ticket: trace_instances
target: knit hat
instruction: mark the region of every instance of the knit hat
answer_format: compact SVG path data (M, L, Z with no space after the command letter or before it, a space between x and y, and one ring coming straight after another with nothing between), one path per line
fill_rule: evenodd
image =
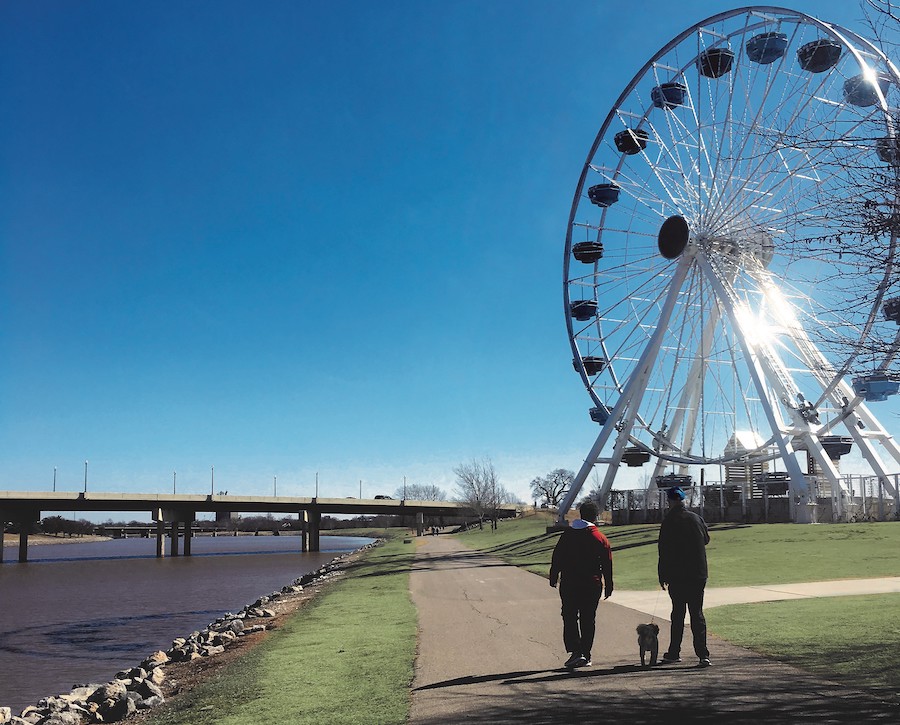
M668 488L667 495L668 500L684 500L686 496L685 492L679 486Z

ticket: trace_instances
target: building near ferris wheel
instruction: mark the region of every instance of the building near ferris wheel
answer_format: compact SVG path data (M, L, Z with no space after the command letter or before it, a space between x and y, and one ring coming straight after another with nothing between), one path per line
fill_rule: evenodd
M900 392L900 288L898 230L892 211L900 201L900 126L891 110L900 107L900 73L879 46L854 31L794 10L764 6L725 11L689 27L656 52L626 85L601 126L578 178L566 235L563 296L574 367L591 400L589 419L601 429L561 507L560 523L595 467L603 477L598 496L606 503L620 465L653 467L643 499L647 511L667 470L680 477L701 475L692 497L726 517L738 505L743 516L810 522L867 516L876 490L880 517L896 517L900 510L900 447L874 414L877 404ZM870 473L854 477L841 473L840 459L853 448L859 453ZM722 469L717 491L703 480L705 470Z

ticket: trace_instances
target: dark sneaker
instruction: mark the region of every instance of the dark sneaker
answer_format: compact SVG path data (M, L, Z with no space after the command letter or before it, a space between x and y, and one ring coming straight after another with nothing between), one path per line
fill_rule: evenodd
M709 658L701 658L699 662L699 667L709 667L711 666L711 662Z
M661 662L664 663L676 663L681 662L681 658L677 655L673 655L667 652L662 655Z
M573 653L570 657L564 664L564 668L571 668L577 666L575 663L582 659L583 659L581 655L577 653Z
M575 660L571 666L573 669L583 667L589 666L593 663L582 655Z

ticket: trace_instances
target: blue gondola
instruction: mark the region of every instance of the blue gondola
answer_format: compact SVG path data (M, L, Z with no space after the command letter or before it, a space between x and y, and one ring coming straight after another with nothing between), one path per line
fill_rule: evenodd
M648 462L651 457L650 453L638 447L626 447L622 455L622 461L629 467L639 467Z
M609 409L602 405L596 407L592 407L589 411L590 416L593 421L601 425L605 424L608 421L610 413Z
M717 47L708 49L700 53L697 60L697 66L701 75L711 78L718 78L726 74L731 70L735 55L730 49Z
M570 313L572 317L579 321L587 321L596 316L597 310L597 302L593 300L575 300L570 303Z
M677 82L667 82L655 87L651 91L651 101L656 108L669 109L684 105L684 101L687 89L685 85Z
M573 255L577 261L585 263L594 263L603 257L603 244L599 242L586 241L577 243L572 246L572 251Z
M748 57L751 61L764 65L769 64L783 57L786 51L788 43L788 37L786 34L777 32L767 32L756 35L749 40L745 46L745 50Z
M887 137L877 139L876 144L876 153L881 161L895 166L900 165L900 139L896 138Z
M819 73L827 71L836 65L840 58L842 51L841 45L835 41L828 39L820 39L803 45L797 52L799 65L804 69L812 73Z
M900 381L895 380L883 373L877 373L869 375L860 376L853 379L852 384L853 389L856 394L864 397L867 402L881 402L886 400L890 396L896 394L900 391Z
M900 298L891 298L885 302L882 309L885 319L900 324Z
M588 197L591 202L600 207L605 208L610 206L618 201L621 189L617 184L611 182L607 183L603 183L592 186L588 189Z
M645 149L650 135L644 129L626 129L614 135L614 142L617 150L628 155L634 155Z
M674 487L688 488L692 486L692 477L689 475L681 475L673 473L669 473L669 474L657 476L656 481L656 486L661 489L666 489Z
M889 76L880 74L874 78L865 74L859 74L846 80L843 85L843 92L844 98L848 103L860 107L869 107L878 103L879 98L876 88L876 83L883 97L887 92L891 81Z
M582 357L582 363L586 374L592 376L601 372L606 366L607 361L604 357L598 356L589 356L591 355Z
M838 460L844 455L849 454L852 448L853 438L846 436L830 435L832 436L822 436L819 440L826 454L832 460Z

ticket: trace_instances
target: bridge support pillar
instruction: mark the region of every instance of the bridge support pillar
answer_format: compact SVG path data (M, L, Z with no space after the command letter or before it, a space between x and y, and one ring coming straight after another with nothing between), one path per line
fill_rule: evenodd
M0 513L0 563L4 562L3 561L3 556L4 534L5 525L2 511Z
M177 519L172 521L171 520L170 531L170 554L172 557L176 557L180 555L179 548L179 533L180 523Z
M416 520L417 536L422 537L424 534L424 513L420 510L416 515Z
M19 542L18 561L21 563L27 562L27 552L28 530L24 524L23 524L19 534Z
M163 519L159 518L156 522L156 558L163 558L164 556L165 523Z
M318 510L313 510L308 512L308 524L309 530L308 534L309 542L309 551L314 552L320 552L320 536L321 514Z
M301 543L301 553L305 553L309 551L309 529L308 514L306 510L301 510L299 513L300 533Z
M193 515L189 515L183 523L184 527L184 556L191 556L192 530Z
M19 529L19 537L18 560L21 564L27 562L27 548L28 538L31 526L34 522L40 520L41 510L27 509L18 511L12 515L12 521L18 525ZM2 531L0 531L0 560L2 562L2 548L3 538ZM0 517L0 530L3 528L3 517ZM10 514L4 514L5 517Z

